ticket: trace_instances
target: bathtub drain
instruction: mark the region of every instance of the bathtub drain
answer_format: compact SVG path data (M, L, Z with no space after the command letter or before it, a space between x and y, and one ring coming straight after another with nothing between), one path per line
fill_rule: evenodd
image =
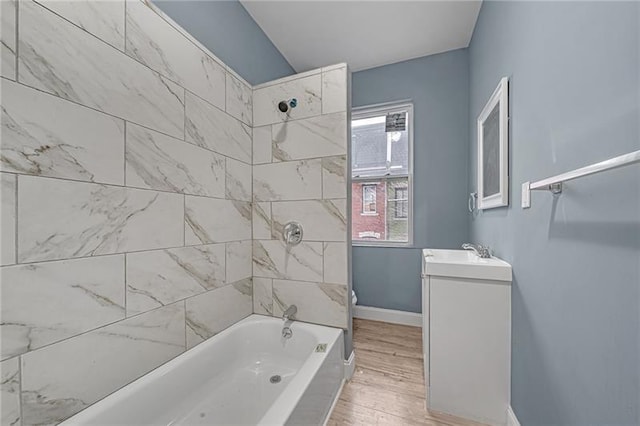
M279 375L274 375L270 377L270 383L275 384L279 383L281 380L281 376Z

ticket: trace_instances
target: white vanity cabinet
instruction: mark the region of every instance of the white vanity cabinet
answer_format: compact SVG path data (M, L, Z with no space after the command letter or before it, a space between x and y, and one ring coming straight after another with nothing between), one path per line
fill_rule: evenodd
M447 413L494 425L505 425L510 397L511 265L497 258L482 259L469 251L425 249L423 253L423 327L424 363L427 403L429 410Z

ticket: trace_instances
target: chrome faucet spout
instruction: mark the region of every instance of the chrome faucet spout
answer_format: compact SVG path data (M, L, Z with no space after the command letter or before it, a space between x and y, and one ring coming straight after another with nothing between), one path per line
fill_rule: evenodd
M491 252L490 248L479 244L465 243L463 243L461 248L465 250L469 250L474 252L478 257L483 258L491 258Z
M297 306L295 305L290 305L284 312L282 316L282 317L285 321L292 320L297 312Z

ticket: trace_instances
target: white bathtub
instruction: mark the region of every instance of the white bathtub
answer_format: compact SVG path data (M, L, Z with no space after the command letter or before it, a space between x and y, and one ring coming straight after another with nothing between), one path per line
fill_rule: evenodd
M67 425L273 425L291 424L320 425L325 421L344 378L342 330L298 322L291 324L293 335L289 340L281 337L283 320L259 315L252 315L234 325L72 417L63 423ZM281 376L281 382L274 384L269 379L275 375ZM317 345L327 344L324 353Z

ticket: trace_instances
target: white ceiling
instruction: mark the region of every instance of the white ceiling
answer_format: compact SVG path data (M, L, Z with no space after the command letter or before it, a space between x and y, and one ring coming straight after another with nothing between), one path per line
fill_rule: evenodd
M339 62L348 62L352 72L455 49L468 47L481 5L481 0L407 1L394 0L380 1L326 1L308 0L286 1L262 0L240 0L245 8L297 72L301 72Z

